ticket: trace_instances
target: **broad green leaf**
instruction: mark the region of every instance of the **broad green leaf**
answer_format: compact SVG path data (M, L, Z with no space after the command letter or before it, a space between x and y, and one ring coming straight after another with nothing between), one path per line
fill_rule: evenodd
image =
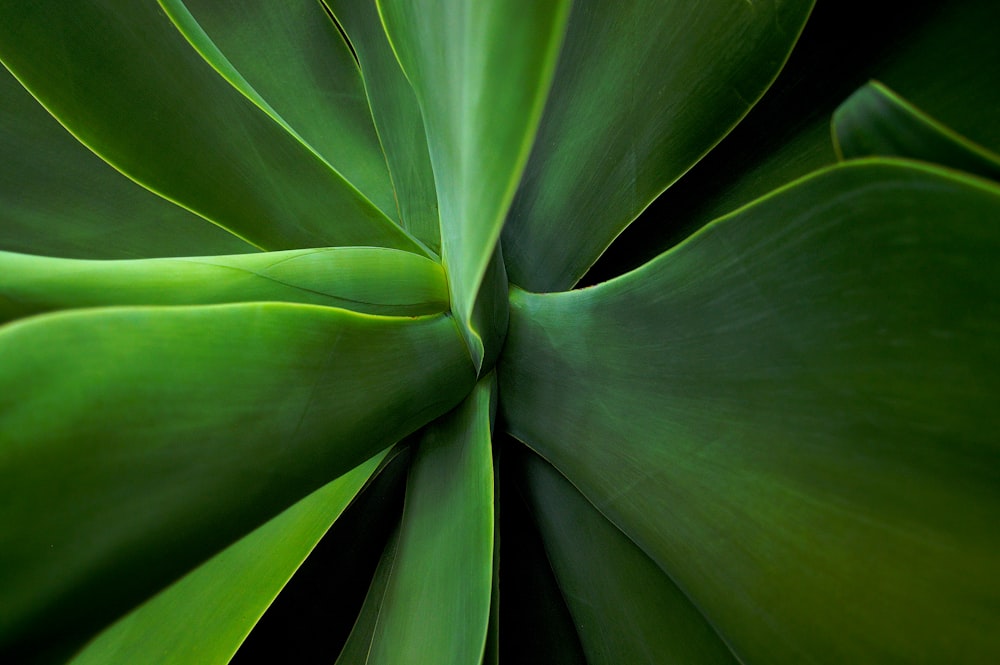
M76 140L25 90L6 69L0 66L0 249L79 258L136 258L173 255L246 253L253 247L224 230L129 181Z
M730 131L770 86L792 48L813 4L812 0L706 1L694 7L684 2L577 0L574 4L554 81L532 154L503 232L510 281L532 291L562 290L573 285L621 231L660 193L674 182Z
M37 650L83 637L330 480L336 478L457 404L473 385L474 374L455 322L449 317L389 318L301 304L254 303L211 306L116 308L71 311L33 317L0 327L0 524L0 617L0 660L18 662Z
M572 613L590 665L632 663L674 663L688 665L707 663L736 664L733 656L701 614L654 562L602 515L557 471L535 455L524 453L518 461L518 470L561 590Z
M368 665L449 664L478 665L483 657L490 613L494 540L493 474L491 432L496 399L496 377L492 372L480 380L473 391L459 407L426 429L416 451L409 478L404 511L395 558L386 586L367 661Z
M443 258L448 273L452 305L465 330L468 343L478 368L484 356L483 331L475 330L471 318L482 280L492 259L503 222L532 145L552 77L569 10L570 0L481 0L472 4L463 0L443 0L431 3L414 0L377 0L390 42L422 108L437 189Z
M158 0L176 26L209 63L249 99L308 146L392 220L398 217L392 186L372 120L356 60L322 5L315 0L292 0L276 3L254 0Z
M405 76L387 39L375 2L348 0L323 0L343 28L358 59L371 111L379 136L396 193L402 225L435 251L440 252L440 232L436 193L423 119L414 92Z
M417 244L317 156L217 73L176 29L157 4L150 2L123 3L105 0L68 5L52 0L30 2L0 1L0 60L57 119L94 152L135 181L229 230L262 249L281 249L341 245L375 245L421 252Z
M107 261L48 258L0 251L0 322L58 309L123 305L177 305L226 303L246 301L290 301L343 308L373 314L416 316L447 311L448 297L443 269L435 262L412 253L385 248L342 247L226 256Z
M697 605L742 662L979 662L1000 648L997 508L1000 504L996 398L1000 385L1000 190L984 181L906 162L867 160L837 166L794 184L703 229L683 244L635 271L599 286L563 294L535 295L513 290L511 322L500 372L503 412L510 432L539 452L651 557Z
M196 568L105 630L71 661L71 665L89 665L177 663L227 663L253 626L333 523L348 506L386 457L388 449L314 492Z
M874 156L903 157L931 162L995 180L1000 180L1000 157L970 142L934 120L878 82L871 82L857 91L836 110L832 122L833 138L841 158L846 159Z
M398 527L390 537L380 559L361 610L346 643L337 660L335 665L357 665L367 663L376 627L378 622L390 575L395 559L398 546L399 532Z

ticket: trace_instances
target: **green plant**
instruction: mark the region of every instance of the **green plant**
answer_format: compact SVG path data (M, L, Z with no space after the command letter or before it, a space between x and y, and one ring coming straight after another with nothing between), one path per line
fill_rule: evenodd
M975 1L911 7L891 48L850 71L886 81L863 85L832 114L819 102L805 110L781 96L708 155L774 82L813 7L809 0L687 3L505 0L251 1L57 2L0 2L0 59L18 81L4 77L0 115L0 402L0 659L4 662L226 662L324 534L364 507L332 542L331 569L361 581L365 600L322 599L345 607L342 663L608 662L991 662L999 653L996 398L1000 393L1000 173L995 2ZM657 196L660 209L624 231ZM404 508L392 499L406 474ZM353 556L362 541L375 557Z

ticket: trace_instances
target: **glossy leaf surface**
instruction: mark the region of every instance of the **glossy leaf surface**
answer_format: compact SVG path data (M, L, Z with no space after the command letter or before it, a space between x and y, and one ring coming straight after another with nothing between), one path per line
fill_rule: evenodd
M656 197L725 136L759 98L774 79L795 42L813 4L811 0L773 0L750 2L715 0L692 5L644 0L611 3L598 0L575 1L563 49L537 140L503 233L511 282L534 292L571 288L614 238Z
M484 354L482 332L472 329L471 317L482 279L492 258L504 219L529 153L555 67L570 3L566 0L484 0L474 3L457 0L429 3L412 0L379 0L378 5L391 43L422 107L437 189L444 260L449 277L453 308L465 327L472 355L479 362Z
M5 68L0 67L0 242L2 250L79 258L110 259L178 255L243 253L255 250L252 246L211 223L129 181L69 134L23 87Z
M483 657L490 611L494 541L494 477L490 441L496 398L495 378L492 373L481 379L474 390L459 407L426 429L417 448L410 473L399 540L366 664L478 665Z
M343 247L227 256L111 261L61 259L0 252L0 322L58 309L122 305L181 305L228 303L246 301L289 301L337 307L365 313L412 316L446 311L448 294L442 267L432 260L410 253L392 249Z
M833 136L841 157L847 159L871 156L893 156L921 160L965 171L982 177L1000 180L1000 158L965 139L934 120L878 82L872 82L857 91L837 109L832 120Z
M868 161L837 167L796 183L710 226L653 262L616 280L575 292L540 296L513 291L511 323L500 371L501 406L511 431L551 462L676 581L744 662L778 663L919 660L969 662L998 649L996 625L998 532L993 527L998 494L995 396L1000 393L995 367L1000 366L1000 263L1000 189L949 172L888 161Z
M371 111L381 142L396 195L401 221L405 228L435 251L440 252L440 235L436 191L421 111L412 88L398 62L386 35L375 3L350 0L323 0L348 35L359 62Z
M94 309L45 315L0 327L0 523L0 613L9 618L0 637L0 653L49 640L54 626L61 639L72 639L68 626L84 635L330 480L336 478L456 404L473 384L474 372L454 322L447 316L391 319L308 305L254 303L192 307Z
M47 0L28 4L10 1L0 2L0 59L48 110L93 151L134 180L267 250L339 245L374 245L421 251L407 235L298 140L222 78L182 36L157 4L145 2L122 4L109 0L71 5Z
M699 611L653 561L602 515L557 471L535 455L524 454L519 465L523 485L540 527L548 556L574 619L590 665L630 663L656 663L686 665L717 663L735 664L735 659Z
M257 620L331 526L378 468L388 451L384 451L363 464L317 490L228 547L105 630L71 661L71 665L121 665L189 662L227 663Z
M317 0L290 0L283 2L216 0L159 0L173 22L205 59L240 91L311 148L388 217L395 220L398 216L384 157L372 121L357 63L334 23Z

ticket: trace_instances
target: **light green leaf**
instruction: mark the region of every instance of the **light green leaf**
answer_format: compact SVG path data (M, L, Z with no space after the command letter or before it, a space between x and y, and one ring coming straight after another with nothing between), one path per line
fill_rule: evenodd
M228 232L129 181L76 140L25 90L6 69L0 66L0 249L79 258L135 258L175 255L244 253L254 248Z
M1000 394L1000 238L1000 188L950 172L891 160L869 160L839 165L788 187L707 227L686 242L636 271L587 290L541 296L513 290L511 323L500 371L503 411L510 431L550 461L676 581L744 662L979 662L1000 648L997 508L999 501L996 395Z
M309 495L196 568L105 630L71 661L71 665L202 663L227 663L258 619L327 531L376 471L387 454L387 450Z
M436 193L423 119L414 92L405 76L387 39L375 3L350 0L323 0L343 28L358 58L371 111L382 145L389 172L393 182L403 226L435 251L440 253L440 232Z
M0 3L0 60L76 137L113 166L150 189L220 225L261 248L278 249L342 245L375 245L421 252L416 243L304 145L222 78L190 45L156 4L149 2L122 3L106 0L68 5L52 0L25 3L6 0Z
M78 310L34 317L0 327L0 524L0 616L0 660L22 662L18 656L83 637L331 479L336 478L455 405L473 386L474 372L454 321L449 316L392 319L309 305L275 303Z
M539 524L539 529L562 592L573 615L590 665L633 663L675 663L682 665L717 663L736 664L733 656L698 610L652 560L605 518L559 473L536 455L524 453L518 461L518 471L523 488Z
M482 0L473 4L462 0L445 0L431 4L414 0L379 0L378 6L391 43L420 103L425 121L440 210L443 258L448 274L453 309L466 330L466 338L478 368L483 358L483 331L474 330L471 318L478 291L493 255L506 214L529 153L550 84L570 5L569 0Z
M712 0L693 6L682 2L577 0L570 17L565 44L531 158L504 230L504 244L511 282L533 291L561 290L574 285L617 235L656 197L683 174L731 130L761 96L775 78L793 46L813 4L812 0L770 0L747 2Z
M878 82L871 82L857 91L835 111L832 122L833 140L842 159L876 156L903 157L931 162L995 180L1000 180L1000 157L974 144L934 120Z
M226 256L110 261L61 259L0 252L0 322L58 309L124 305L180 305L228 303L246 301L290 301L338 307L364 313L409 316L442 312L448 309L448 296L443 269L438 263L412 253L385 248L345 247Z
M386 586L367 662L371 664L479 665L483 657L490 614L494 541L493 470L491 446L491 432L496 399L495 375L491 373L479 381L474 390L458 408L426 429L416 451L409 478L403 517L395 559Z
M173 22L208 62L249 99L308 146L391 219L399 218L384 156L374 128L357 62L321 3L314 0L287 0L278 4L261 0L158 0Z

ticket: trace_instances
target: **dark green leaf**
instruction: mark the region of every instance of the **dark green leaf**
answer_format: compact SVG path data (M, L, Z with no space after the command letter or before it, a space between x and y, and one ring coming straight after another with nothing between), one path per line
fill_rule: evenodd
M224 230L133 183L105 163L66 131L21 85L6 69L0 66L0 249L77 258L111 259L178 255L244 253L254 250L252 246Z
M381 140L390 175L394 185L403 225L435 251L440 252L440 232L434 179L421 112L414 93L395 56L385 34L375 2L350 0L323 0L344 29L358 58L373 118Z
M450 317L386 318L309 305L254 303L233 305L93 309L42 315L0 327L0 538L0 654L13 661L42 647L83 637L326 482L337 477L455 405L473 385L474 372L454 321Z
M837 109L832 120L833 137L840 156L845 159L873 156L894 156L931 162L1000 181L1000 158L963 138L929 117L878 82L872 82L858 90Z
M0 59L46 108L89 148L134 180L265 249L281 249L341 245L375 245L421 252L417 244L309 149L231 85L197 53L156 4L149 2L122 3L104 0L69 5L53 0L25 3L6 0L0 3Z
M565 43L536 143L503 233L511 282L534 291L562 290L573 285L621 231L665 188L682 175L737 124L773 81L796 40L813 4L812 0L710 1L692 5L644 0L621 2L575 1Z
M543 296L513 290L511 323L500 371L502 406L510 431L549 460L677 582L744 662L977 662L1000 647L995 608L1000 599L996 570L1000 533L995 527L1000 463L996 398L1000 391L1000 189L945 171L885 159L842 164L790 186L707 227L675 249L632 273L590 289Z
M633 663L654 663L688 665L715 663L736 664L733 656L699 611L651 559L605 518L554 469L537 456L526 453L521 456L519 471L524 489L538 522L548 555L569 608L573 615L590 665Z

